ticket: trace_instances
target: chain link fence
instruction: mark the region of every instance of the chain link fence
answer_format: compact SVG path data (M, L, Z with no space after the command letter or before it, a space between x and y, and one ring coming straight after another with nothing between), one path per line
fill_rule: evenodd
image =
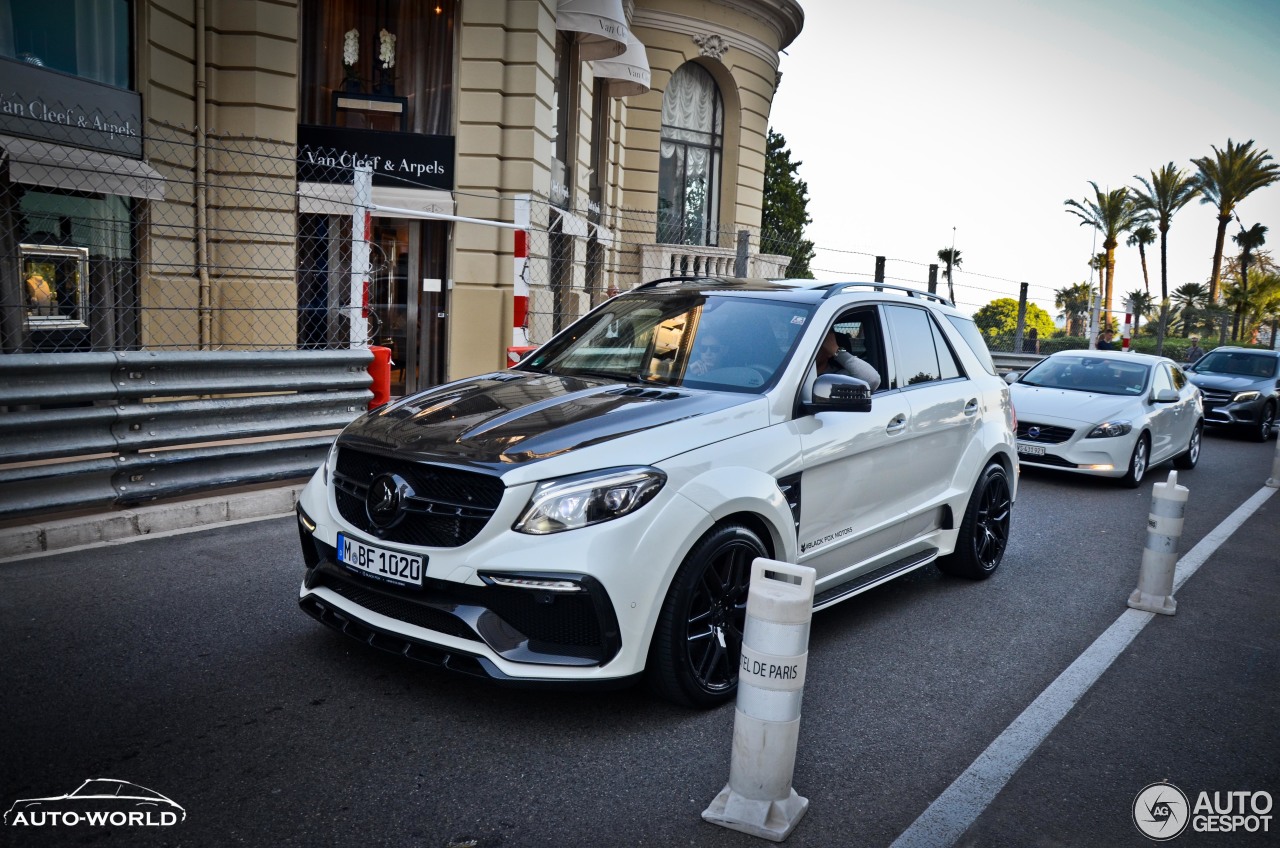
M0 350L7 353L148 350L219 350L332 349L352 346L351 319L351 205L345 215L311 214L299 203L296 146L264 139L207 135L181 127L151 124L141 142L146 161L5 135L0 169ZM335 167L333 181L345 176Z

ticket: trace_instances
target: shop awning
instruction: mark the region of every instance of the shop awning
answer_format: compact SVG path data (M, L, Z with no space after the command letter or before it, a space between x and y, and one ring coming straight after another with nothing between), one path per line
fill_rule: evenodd
M596 77L608 79L607 94L612 97L623 97L649 92L651 75L645 47L634 35L628 32L628 46L626 52L615 58L594 61L592 65Z
M628 31L622 0L557 0L556 26L558 30L575 33L580 49L580 59L585 60L605 59L621 55L627 48Z
M447 191L380 186L374 185L371 190L373 204L447 215L455 214L455 206L452 193ZM339 183L318 183L304 182L298 184L299 212L305 214L352 215L354 189L351 184ZM385 215L375 210L372 214L377 217Z
M14 182L50 188L154 200L164 200L164 178L146 162L111 154L0 134L0 148L8 159L10 179Z

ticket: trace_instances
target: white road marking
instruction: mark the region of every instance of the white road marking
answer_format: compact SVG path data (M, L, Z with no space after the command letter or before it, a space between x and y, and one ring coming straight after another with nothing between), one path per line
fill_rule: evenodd
M892 848L936 848L953 845L985 810L1009 780L1096 681L1156 614L1130 609L1122 615L1017 717L932 804L892 843ZM1255 512L1278 490L1267 486L1248 499L1176 563L1174 592Z

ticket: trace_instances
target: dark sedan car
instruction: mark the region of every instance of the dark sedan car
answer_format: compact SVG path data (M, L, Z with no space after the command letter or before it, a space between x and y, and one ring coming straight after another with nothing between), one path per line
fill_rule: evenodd
M1191 382L1200 388L1203 398L1206 424L1232 426L1258 441L1266 441L1273 432L1280 403L1280 351L1234 347L1218 347L1186 369Z

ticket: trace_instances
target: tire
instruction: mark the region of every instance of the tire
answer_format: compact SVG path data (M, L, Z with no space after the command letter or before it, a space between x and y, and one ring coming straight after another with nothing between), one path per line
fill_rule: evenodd
M764 544L756 533L741 524L732 523L716 526L696 543L675 575L661 610L650 651L647 671L650 687L662 698L684 706L708 708L725 703L736 696L738 670L752 563L756 557L769 556Z
M1128 464L1127 472L1121 480L1122 485L1128 488L1137 488L1141 483L1149 466L1150 450L1150 443L1148 435L1144 432L1139 437Z
M1260 415L1259 420L1249 431L1250 438L1255 441L1260 442L1265 442L1270 438L1272 428L1275 422L1276 413L1275 408L1269 401L1264 407Z
M1007 473L1001 465L994 463L986 468L976 484L962 520L954 553L937 561L940 570L947 574L976 580L988 578L1000 564L1007 545L1012 503Z
M1197 464L1202 444L1203 430L1203 422L1197 422L1189 439L1188 445L1185 451L1174 458L1173 463L1176 468L1183 470L1189 470L1195 468Z

